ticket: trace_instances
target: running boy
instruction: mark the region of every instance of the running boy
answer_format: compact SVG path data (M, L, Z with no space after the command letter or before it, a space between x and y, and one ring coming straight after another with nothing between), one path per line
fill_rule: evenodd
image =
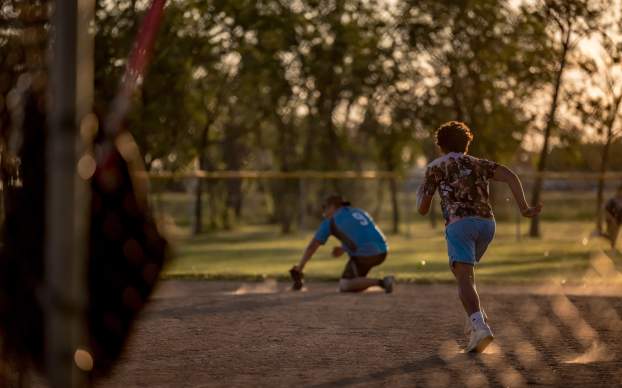
M368 278L367 275L372 268L383 263L387 255L388 247L384 236L372 219L364 210L353 207L339 195L333 195L326 199L322 207L324 219L314 237L309 243L299 263L290 270L295 290L302 288L302 275L304 267L321 245L325 244L329 237L333 234L343 245L334 248L332 253L335 258L347 253L350 257L341 276L339 286L340 292L360 292L372 286L381 286L387 294L393 291L394 276L388 276L383 279L376 279Z
M474 267L480 260L495 235L495 222L489 199L489 179L500 181L508 184L523 216L533 217L540 213L542 205L531 207L526 201L520 179L508 168L491 161L473 157L466 154L474 135L463 122L451 121L440 126L436 133L436 142L443 155L430 163L427 167L424 181L417 194L418 212L423 215L428 213L434 193L438 189L441 200L442 213L446 221L446 237L450 267L457 281L459 297L472 325L470 339L465 352L482 352L493 340L493 333L484 318L475 284Z

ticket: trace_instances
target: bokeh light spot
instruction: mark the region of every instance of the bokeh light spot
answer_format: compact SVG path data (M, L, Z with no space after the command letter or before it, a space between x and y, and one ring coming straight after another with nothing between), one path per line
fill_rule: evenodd
M78 348L74 354L74 361L77 367L81 370L89 372L93 369L94 362L93 358L89 352L83 349Z
M87 180L91 178L95 172L96 167L96 163L94 158L89 154L85 154L79 159L77 166L77 170L78 174L82 179Z

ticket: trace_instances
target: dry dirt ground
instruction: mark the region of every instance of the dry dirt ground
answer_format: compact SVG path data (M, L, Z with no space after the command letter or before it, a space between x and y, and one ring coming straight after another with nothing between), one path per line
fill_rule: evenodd
M169 280L162 283L152 302L139 321L127 351L112 375L96 387L325 387L344 386L435 387L538 386L597 387L622 385L622 289L609 287L521 287L481 286L479 291L497 339L485 353L478 355L463 354L460 350L467 342L463 333L464 316L452 285L398 285L393 295L369 291L362 294L338 294L334 283L310 283L304 292L288 292L288 284L275 282L255 283Z

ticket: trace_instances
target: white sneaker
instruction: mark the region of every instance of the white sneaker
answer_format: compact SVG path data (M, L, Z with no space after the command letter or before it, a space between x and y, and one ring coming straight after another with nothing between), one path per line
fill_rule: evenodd
M392 293L395 281L395 277L393 276L387 276L383 278L383 287L385 291L386 294Z
M488 345L495 339L490 328L487 325L483 328L478 329L471 332L470 340L468 345L465 349L465 352L474 352L479 353L483 352Z
M465 336L470 336L473 329L473 326L470 318L468 315L465 317L464 328L464 332ZM484 322L488 325L488 318L486 312L482 308L481 311L484 318Z

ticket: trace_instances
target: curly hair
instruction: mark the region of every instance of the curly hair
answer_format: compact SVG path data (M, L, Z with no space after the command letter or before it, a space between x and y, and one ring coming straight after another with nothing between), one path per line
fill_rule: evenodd
M473 134L467 125L462 122L456 121L451 121L441 125L436 132L436 144L442 148L445 152L456 152L463 153L468 151L469 145L474 138Z

